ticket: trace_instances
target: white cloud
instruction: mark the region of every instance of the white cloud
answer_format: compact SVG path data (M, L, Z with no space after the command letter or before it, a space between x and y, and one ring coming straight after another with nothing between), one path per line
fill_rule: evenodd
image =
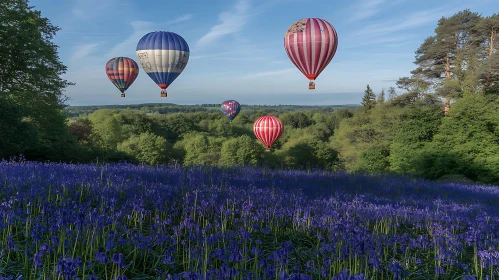
M233 11L227 11L220 14L219 18L221 22L210 29L210 31L200 38L197 42L198 46L202 46L207 45L224 36L235 33L241 30L247 22L248 17L246 14L249 8L248 0L238 0L238 1Z
M166 24L173 24L185 21L192 19L194 15L192 14L185 14L177 18L166 22Z
M82 59L86 57L94 51L100 44L101 43L92 43L90 44L83 44L75 46L73 49L72 55L70 56L70 60L73 61Z
M127 32L86 32L70 31L66 31L62 30L56 34L72 34L89 35L109 35L122 34L129 33Z
M144 35L154 30L153 29L153 25L151 22L139 21L132 21L131 24L133 28L133 32L127 39L120 43L110 50L106 56L114 57L117 56L125 56L130 53L134 53L138 42Z
M119 6L123 5L125 3L112 3L118 0L76 0L72 10L72 15L78 18L83 20L87 20L99 17L103 13L105 13L108 8Z
M274 71L269 71L252 74L246 75L241 77L241 78L246 79L260 78L261 77L276 76L286 74L295 71L299 71L295 68L285 68L287 69L283 69Z
M349 14L352 15L348 17L348 21L355 21L364 20L372 17L386 10L390 7L401 4L409 0L360 0L349 8Z
M228 60L232 61L237 60L249 60L253 61L260 60L269 60L269 58L265 56L247 55L249 54L242 53L226 52L222 52L224 53L219 53L211 55L201 55L191 56L190 55L189 60L212 59L223 60Z
M364 19L371 17L378 13L381 9L382 4L386 2L386 0L362 0L357 4L352 7L353 13L350 18L351 21L361 20Z
M87 19L87 12L86 14L84 10L78 8L74 8L72 11L72 14L77 17L85 19L86 17Z
M69 57L69 65L70 69L69 73L83 72L88 73L92 71L92 69L97 69L102 68L102 64L106 62L111 58L119 56L129 57L135 60L135 51L137 43L141 37L150 32L153 31L156 26L151 22L139 21L134 21L130 23L134 31L122 41L115 44L105 44L102 42L95 42L95 37L91 37L87 38L93 42L89 43L84 43L73 46L72 52ZM72 69L77 69L76 71Z
M221 52L219 53L210 54L204 55L197 55L191 56L190 55L189 60L196 60L208 58L215 58L222 57L232 52Z
M364 36L359 39L360 36L354 35L347 35L344 45L341 45L341 50L355 48L363 46L368 45L372 46L373 45L385 43L399 43L407 40L414 37L411 35L392 35L384 37L383 36L375 37Z
M417 41L404 41L406 42L395 43L383 45L386 47L397 47L413 43L421 43Z
M354 52L346 51L342 53L356 55L380 56L411 56L412 58L413 54L411 53L391 53L393 52L385 53L380 53L364 52L366 53L358 52Z
M405 15L401 18L395 20L385 21L381 23L374 24L370 24L351 35L360 36L366 36L377 37L389 34L394 32L406 30L413 28L419 27L426 24L431 23L435 23L441 18L443 13L448 12L447 7L441 7L433 9L415 12L411 14Z

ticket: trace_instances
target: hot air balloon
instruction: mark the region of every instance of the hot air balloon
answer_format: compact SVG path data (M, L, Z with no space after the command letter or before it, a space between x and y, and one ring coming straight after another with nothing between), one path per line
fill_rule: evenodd
M281 120L274 116L263 116L259 118L254 122L253 130L255 135L265 146L268 153L272 145L282 134L284 130L283 124Z
M237 101L233 100L225 100L221 105L221 109L224 114L229 120L230 122L237 116L240 111L240 105Z
M338 39L336 31L330 23L322 19L316 18L306 18L292 24L284 36L284 47L288 56L294 65L310 80L309 89L315 89L315 85L314 81L330 62L334 56L338 45Z
M108 77L111 81L121 92L121 97L125 97L125 91L130 87L137 77L139 73L139 67L137 63L133 59L125 57L115 57L107 62L106 67L106 73Z
M143 69L147 74L161 89L161 97L167 97L166 89L181 73L187 65L189 57L189 47L186 41L179 35L172 32L158 31L156 32L151 32L143 36L138 43L136 49L136 54Z

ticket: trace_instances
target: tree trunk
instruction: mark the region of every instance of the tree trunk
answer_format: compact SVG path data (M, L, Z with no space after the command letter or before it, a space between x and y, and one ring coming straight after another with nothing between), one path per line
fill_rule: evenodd
M490 83L491 70L489 69L487 69L487 72L485 74L485 79L483 84L485 89L487 89L489 87Z
M450 107L450 98L446 97L446 100L444 104L444 115L447 115L449 111Z
M495 29L492 29L491 34L490 41L489 52L489 56L491 56L493 52L495 43L495 39L497 34Z
M450 66L450 59L448 54L447 53L446 59L446 63L445 72L446 78L450 79L451 75Z
M445 74L447 79L449 79L451 78L450 63L450 59L448 53L446 57L446 61ZM446 100L444 104L444 114L447 115L450 108L450 98L448 97L446 97Z

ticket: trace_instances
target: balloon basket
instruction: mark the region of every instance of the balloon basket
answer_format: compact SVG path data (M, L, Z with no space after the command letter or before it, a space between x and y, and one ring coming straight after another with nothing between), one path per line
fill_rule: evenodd
M165 92L161 92L160 97L167 97L167 93Z
M309 88L310 90L315 89L315 83L311 82L309 84Z
M121 97L125 97L125 93L121 93Z
M268 152L270 152L270 147L266 147L265 151Z

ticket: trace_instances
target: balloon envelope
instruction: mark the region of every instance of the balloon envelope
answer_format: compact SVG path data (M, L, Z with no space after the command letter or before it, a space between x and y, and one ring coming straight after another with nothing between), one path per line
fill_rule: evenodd
M136 48L136 54L143 69L152 80L165 92L166 88L180 75L187 65L189 57L189 47L186 41L179 35L172 32L158 31L156 32L151 32L143 36L139 41Z
M330 23L320 18L306 18L292 24L284 36L284 47L289 58L296 67L311 81L315 80L330 62L335 55L338 43L338 39L336 31Z
M240 105L237 101L233 100L225 100L221 105L221 109L225 116L231 121L237 116L240 111Z
M254 122L253 130L256 137L266 146L266 150L269 151L274 142L281 136L284 131L283 125L282 121L278 118L274 116L263 116L259 118Z
M108 77L115 86L122 92L122 96L124 97L124 93L133 83L137 77L139 73L139 67L137 63L133 59L126 57L116 57L109 60L106 65L106 73Z

